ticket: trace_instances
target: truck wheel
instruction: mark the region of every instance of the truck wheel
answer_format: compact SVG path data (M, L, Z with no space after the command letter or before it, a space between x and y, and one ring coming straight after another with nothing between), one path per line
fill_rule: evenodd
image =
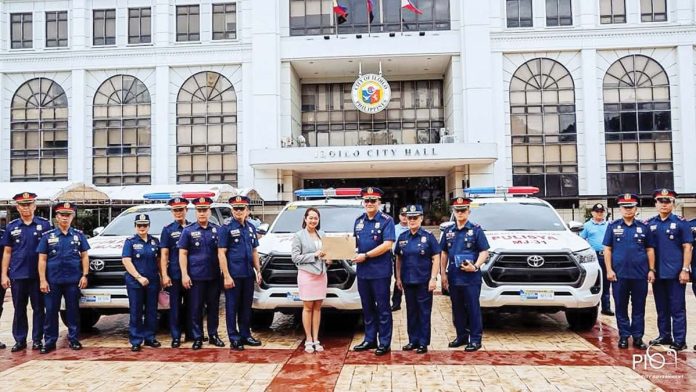
M272 311L260 311L252 310L252 314L251 323L254 330L264 329L268 329L271 325L273 321L275 313Z
M565 310L566 318L571 330L580 331L586 331L591 330L597 321L598 315L598 306L590 308L574 309L569 309Z
M94 327L99 320L101 316L101 314L94 310L90 309L79 309L79 315L80 329L84 332L88 331ZM60 310L60 317L64 325L68 327L67 318L67 314L65 310Z

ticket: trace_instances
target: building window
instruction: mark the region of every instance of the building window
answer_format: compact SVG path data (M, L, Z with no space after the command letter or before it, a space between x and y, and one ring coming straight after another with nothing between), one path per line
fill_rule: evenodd
M625 0L600 0L600 24L615 24L626 23L626 17Z
M115 75L101 84L94 97L93 116L93 184L98 185L150 184L151 180L151 101L148 89L139 79L128 75Z
M546 0L546 22L547 26L569 26L573 24L572 17L572 4L571 0Z
M302 86L302 133L308 146L346 146L369 145L415 144L438 143L440 139L440 132L444 127L443 84L441 80L422 80L418 81L390 81L392 94L390 102L385 110L374 115L359 112L353 104L351 94L352 83L316 84L306 84Z
M177 31L176 38L176 42L191 41L200 41L200 35L199 6L197 5L176 6L176 27Z
M11 49L32 48L32 41L33 33L32 28L33 24L32 22L33 18L32 13L13 13L10 18L11 22Z
M518 68L514 74L510 84L510 99L513 184L539 187L543 196L550 197L578 196L577 142L576 115L573 79L567 69L556 61L545 58L538 58L529 61Z
M145 8L129 8L128 13L129 17L128 22L128 43L130 44L151 43L151 8L147 7Z
M640 0L641 16L641 22L660 22L667 21L667 0Z
M524 27L533 27L533 21L532 0L506 0L507 28Z
M641 55L631 55L618 60L608 70L603 81L604 115L607 169L607 186L609 194L616 194L630 192L646 195L658 188L673 188L674 183L673 174L670 89L668 77L663 68L651 58Z
M68 47L68 11L56 11L54 12L46 12L46 47Z
M50 181L67 180L68 162L68 100L62 87L50 79L42 78L36 78L22 84L17 90L12 99L11 108L11 147L10 151L11 163L11 181Z
M340 0L339 4L346 8L348 14L345 20L341 24L333 10L333 0L290 0L290 35L295 36L336 34L337 25L339 34L365 33L369 31L373 33L408 31L419 31L450 30L450 0L421 0L413 3L423 12L418 14L402 9L400 1L386 0L372 0L372 15L370 19L366 0Z
M234 88L228 79L216 72L200 72L187 79L182 86L177 96L177 183L225 183L237 187L237 99Z
M93 10L93 46L111 45L115 45L115 23L116 13L115 9L108 9L104 10Z
M224 4L213 4L212 8L213 10L213 40L230 39L236 39L236 3L226 3Z

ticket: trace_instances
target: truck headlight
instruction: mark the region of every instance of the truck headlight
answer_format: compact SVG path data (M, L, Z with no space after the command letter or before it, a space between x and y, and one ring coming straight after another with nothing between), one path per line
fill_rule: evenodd
M260 267L263 269L270 258L268 254L260 253L259 252L259 257Z
M577 252L574 252L573 254L579 263L593 263L599 262L597 258L596 253L592 248L588 248L588 249Z

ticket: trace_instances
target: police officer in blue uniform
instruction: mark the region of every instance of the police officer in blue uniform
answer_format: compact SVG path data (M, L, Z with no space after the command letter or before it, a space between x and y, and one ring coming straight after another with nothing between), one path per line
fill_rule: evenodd
M16 194L13 198L16 203L20 217L9 223L1 241L4 249L2 261L2 277L1 282L3 290L10 288L12 292L12 298L15 311L12 330L15 344L10 351L17 352L27 348L28 325L27 312L27 305L31 302L33 315L32 340L32 350L38 350L42 347L44 316L44 298L39 289L38 266L38 256L36 248L43 233L51 229L50 221L34 215L36 208L35 202L36 194L28 192Z
M234 196L228 200L233 210L233 219L221 227L218 245L218 255L224 281L226 320L228 334L232 350L244 350L244 345L259 346L263 343L251 336L251 318L254 284L261 284L260 260L256 249L259 245L255 226L248 221L248 207L250 200L245 196Z
M190 290L189 299L189 316L192 326L193 343L192 348L196 350L201 349L203 340L202 325L202 317L204 305L207 311L207 330L209 337L208 342L218 347L224 347L225 343L219 338L217 331L219 323L220 272L217 253L219 225L209 221L212 198L202 197L192 201L196 209L197 221L184 228L178 242L180 267L182 272L182 283L184 288Z
M675 191L667 189L662 189L654 192L658 214L648 220L650 230L654 236L656 259L656 279L653 285L653 291L658 318L659 337L650 341L650 345L663 345L670 344L670 348L676 351L680 351L686 348L686 322L685 289L691 274L690 270L693 238L689 224L683 219L672 214L677 195Z
M605 219L605 206L601 203L596 203L591 210L592 218L583 225L583 229L580 233L580 237L587 240L590 245L596 253L602 273L603 280L602 284L601 307L601 314L612 316L615 314L611 310L611 301L610 297L611 289L611 281L607 279L607 274L603 252L604 248L603 242L608 223Z
M6 293L6 289L0 283L0 318L1 318L3 311L3 306L4 298ZM4 234L5 231L4 227L0 227L0 238L5 235ZM2 342L0 342L0 349L5 349L6 345ZM0 246L4 246L4 244L0 244Z
M645 307L648 290L648 283L653 283L655 279L655 259L653 235L647 224L635 219L636 212L639 199L637 195L628 193L618 196L617 202L621 210L622 218L614 221L608 225L603 242L604 246L604 257L607 273L607 279L613 282L614 297L616 305L616 317L620 337L618 347L622 349L628 348L628 337L632 336L634 348L646 349L647 345L643 342ZM630 300L632 307L632 313L630 319L628 313L628 305Z
M689 221L689 224L691 229L692 237L695 239L692 242L692 252L691 273L692 290L695 296L696 294L696 265L694 265L696 262L696 218ZM693 349L696 351L696 344Z
M395 238L399 238L402 233L408 231L408 222L406 214L407 206L403 206L399 211L399 223L395 223ZM391 301L392 305L391 310L393 311L397 311L401 309L401 302L403 293L402 289L395 284L393 290ZM396 255L395 252L393 256L394 269L396 272L395 262L396 264ZM394 251L395 248L395 244L391 250Z
M431 315L433 300L433 293L435 289L440 266L440 245L432 233L421 228L423 217L423 210L421 205L410 205L405 209L408 221L408 230L404 232L397 238L395 250L396 256L396 279L398 287L403 289L406 302L407 314L407 327L409 339L409 343L402 348L406 351L414 350L420 354L427 352L431 334Z
M43 234L38 245L39 262L38 266L41 292L45 294L44 298L46 313L44 327L44 344L39 353L45 354L55 350L58 337L58 322L61 299L64 299L68 332L69 347L74 350L79 350L83 347L79 341L79 302L81 294L80 290L87 287L87 278L89 270L89 262L88 251L90 247L86 238L81 231L70 227L76 212L76 207L73 203L65 202L59 202L54 208L57 227Z
M471 199L458 197L451 200L456 222L452 225L446 228L442 235L440 245L442 249L441 262L441 270L448 273L442 275L442 287L449 290L452 306L453 320L457 335L455 339L449 343L449 347L459 347L466 344L465 351L469 352L479 350L482 346L482 319L479 299L480 295L482 277L480 271L481 266L487 261L489 245L484 232L480 226L469 221Z
M179 262L179 252L177 244L183 230L189 223L186 219L188 208L189 200L181 197L175 197L168 201L174 220L162 229L160 239L160 269L162 276L162 285L169 293L169 300L170 304L169 313L169 322L170 332L172 340L171 345L172 348L177 348L181 346L182 325L188 317L182 317L182 312L184 308L185 298L183 289L181 268ZM187 331L190 332L190 325Z
M390 306L390 290L392 275L392 246L395 240L395 229L393 219L387 214L380 211L380 201L383 194L381 189L374 187L368 187L361 190L365 212L357 218L354 224L354 235L356 239L357 255L353 262L357 264L357 271L358 289L361 300L365 330L365 336L364 341L354 347L354 351L363 351L376 348L375 355L381 356L390 352L393 322Z
M160 347L161 343L156 340L158 299L160 288L160 282L158 257L160 250L159 240L149 234L150 220L148 214L136 214L135 219L136 234L125 240L122 253L122 261L126 270L125 279L128 294L130 315L129 328L129 341L131 345L131 351L140 351L143 343L150 347Z

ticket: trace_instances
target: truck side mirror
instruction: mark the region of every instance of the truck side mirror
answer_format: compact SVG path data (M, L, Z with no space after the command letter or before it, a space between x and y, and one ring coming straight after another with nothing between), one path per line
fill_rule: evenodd
M95 236L99 235L104 229L103 225L94 229L92 233L94 237Z
M271 226L267 223L263 223L259 225L257 229L257 233L263 235L267 234L268 231L270 227Z
M571 221L567 223L568 228L572 231L572 232L577 233L581 232L583 229L583 224L579 222L575 221Z

